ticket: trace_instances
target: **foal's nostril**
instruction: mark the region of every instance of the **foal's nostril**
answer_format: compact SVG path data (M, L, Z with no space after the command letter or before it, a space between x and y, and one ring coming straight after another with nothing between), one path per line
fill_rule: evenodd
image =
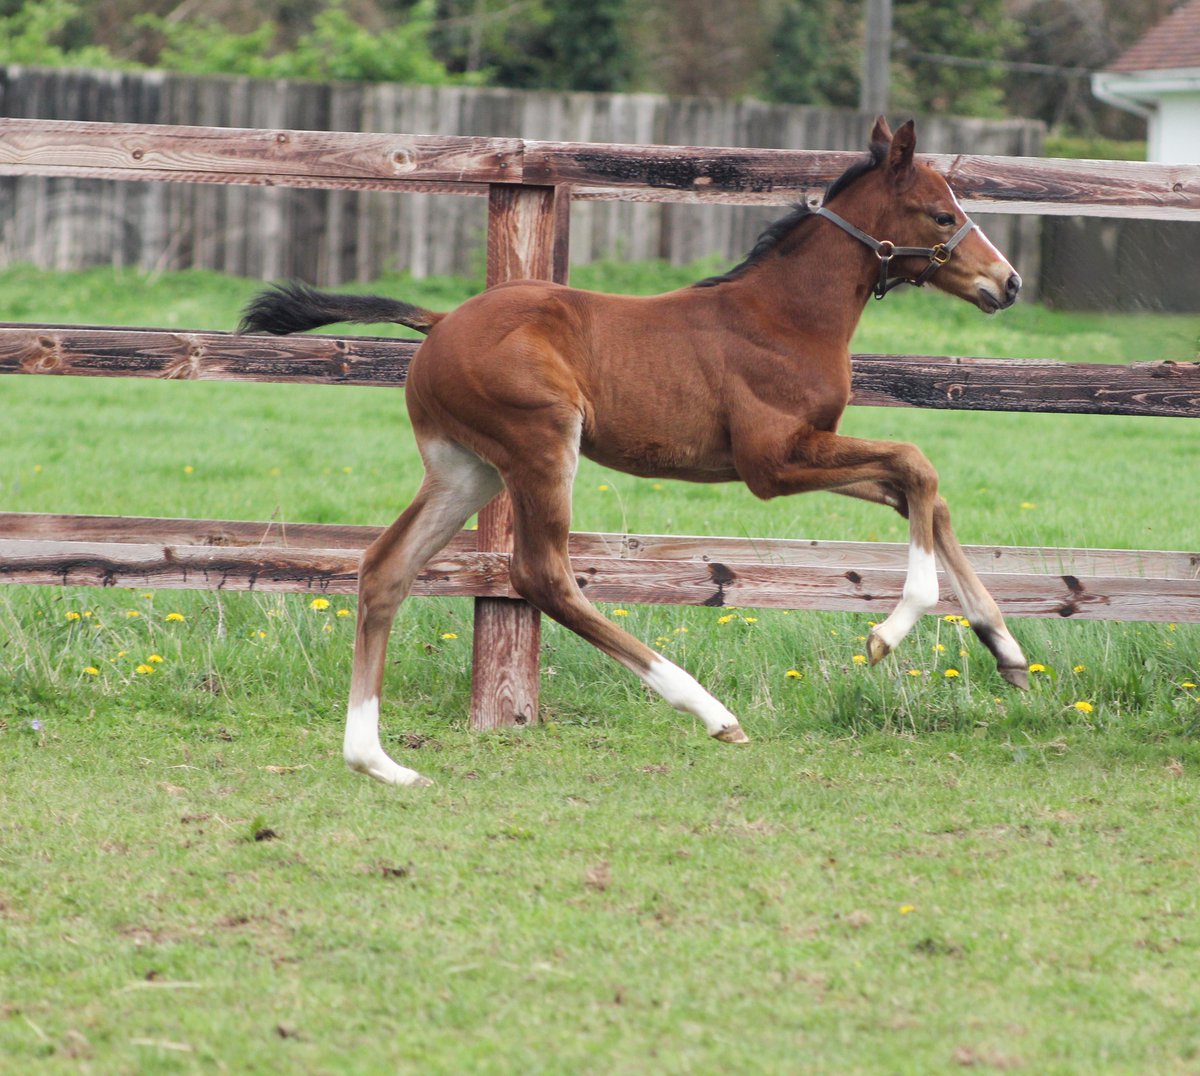
M1018 273L1013 272L1006 282L1005 289L1006 298L1009 303L1014 302L1020 290L1022 282Z

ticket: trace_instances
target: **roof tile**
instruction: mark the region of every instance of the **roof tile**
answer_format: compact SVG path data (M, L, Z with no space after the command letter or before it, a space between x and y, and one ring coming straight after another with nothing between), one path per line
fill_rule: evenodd
M1190 0L1164 18L1105 69L1112 73L1189 68L1200 68L1200 0Z

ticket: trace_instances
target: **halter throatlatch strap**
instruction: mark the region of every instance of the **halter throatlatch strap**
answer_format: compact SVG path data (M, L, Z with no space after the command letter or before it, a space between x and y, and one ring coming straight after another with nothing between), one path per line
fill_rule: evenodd
M880 241L853 225L832 211L823 206L813 210L814 214L825 218L873 250L880 261L879 277L872 293L876 299L883 299L890 290L902 284L912 284L919 287L924 285L938 269L949 261L955 248L976 225L969 217L948 241L930 248L897 246L888 240ZM896 257L927 257L930 263L915 277L889 276L890 261Z

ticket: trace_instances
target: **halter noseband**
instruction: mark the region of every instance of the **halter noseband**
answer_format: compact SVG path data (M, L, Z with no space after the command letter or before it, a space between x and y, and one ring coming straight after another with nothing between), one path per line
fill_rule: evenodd
M949 261L955 248L977 225L969 218L946 243L938 244L931 248L909 247L900 247L887 240L879 241L822 205L814 210L814 214L829 220L840 228L872 249L880 261L879 276L872 293L877 300L883 299L890 290L902 284L912 284L919 287L924 285L938 269ZM893 257L929 257L929 264L914 278L887 276Z

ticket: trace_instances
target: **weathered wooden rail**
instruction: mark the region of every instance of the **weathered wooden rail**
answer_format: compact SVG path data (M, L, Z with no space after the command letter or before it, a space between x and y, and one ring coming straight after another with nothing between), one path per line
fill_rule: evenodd
M0 174L362 189L443 191L489 197L488 284L524 276L565 280L569 201L582 198L782 204L813 196L855 158L854 154L531 142L522 140L191 128L0 119ZM358 554L379 531L371 527L0 513L0 580L28 583L354 592ZM902 589L906 547L879 543L573 534L572 563L585 592L596 600L873 611L892 607ZM279 339L217 333L43 325L0 325L0 373L397 386L403 384L414 341L316 336ZM856 355L854 404L935 408L1200 417L1200 364L1185 362L1116 366L973 358ZM1007 615L1200 622L1200 553L972 546L968 553ZM503 497L482 512L478 533L465 533L424 567L415 593L476 598L473 722L482 727L536 719L539 621L536 612L515 598L506 573L512 526ZM1200 167L945 156L933 158L969 207L994 211L1200 220ZM956 608L945 589L942 611Z

